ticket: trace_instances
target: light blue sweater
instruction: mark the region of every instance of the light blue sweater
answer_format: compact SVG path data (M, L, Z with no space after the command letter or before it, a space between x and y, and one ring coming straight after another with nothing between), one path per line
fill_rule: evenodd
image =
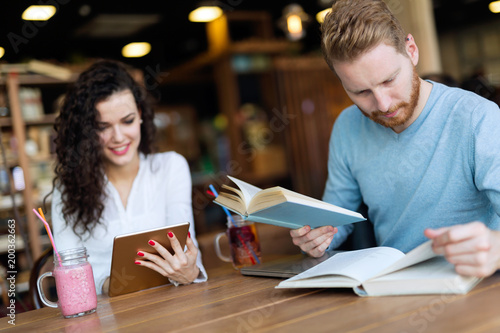
M399 134L364 117L355 105L345 109L336 120L331 136L328 167L329 173L323 200L355 211L363 200L368 207L368 216L374 225L377 244L394 247L407 252L426 240L423 231L429 227L435 228L479 220L492 229L500 229L500 111L497 105L473 93L431 82L434 86L424 109L416 121ZM334 248L341 244L352 230L352 224L338 229L330 247Z

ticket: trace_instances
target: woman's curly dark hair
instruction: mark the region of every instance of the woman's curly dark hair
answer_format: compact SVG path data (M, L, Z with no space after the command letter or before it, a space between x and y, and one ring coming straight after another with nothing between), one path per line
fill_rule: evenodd
M106 99L114 93L130 89L141 113L141 139L138 150L146 155L153 152L153 143L155 135L155 127L153 121L154 113L148 99L148 95L144 87L134 80L125 65L119 62L110 60L102 60L95 63L82 73L67 93L54 127L57 134L55 141L57 158L53 188L57 188L61 191L62 213L67 225L72 227L75 233L81 236L87 232L91 233L94 227L101 222L101 216L104 209L103 201L105 197L105 174L103 160L102 149L97 129L98 114L96 104Z

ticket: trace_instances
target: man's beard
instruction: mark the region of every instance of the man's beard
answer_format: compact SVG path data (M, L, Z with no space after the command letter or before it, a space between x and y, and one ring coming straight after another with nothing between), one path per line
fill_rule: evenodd
M380 125L390 128L393 128L404 125L406 123L411 119L415 111L418 102L420 91L420 80L415 68L414 66L413 68L412 89L409 101L400 103L392 107L386 112L379 111L375 111L370 114L367 113L362 110L361 111L364 115ZM388 118L383 116L394 112L398 110L400 111L396 116L392 118Z

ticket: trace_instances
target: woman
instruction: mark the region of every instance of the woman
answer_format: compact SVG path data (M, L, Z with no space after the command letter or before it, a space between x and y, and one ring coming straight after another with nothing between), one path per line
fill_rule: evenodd
M187 250L182 249L173 233L168 234L175 253L170 253L157 242L150 241L151 253L137 253L143 260L134 261L138 264L154 270L167 277L174 285L205 281L207 277L197 246L195 235L191 202L191 181L189 168L185 159L175 152L151 154L155 131L153 122L154 112L147 102L145 89L134 81L123 64L112 61L99 61L82 73L66 97L55 125L57 134L56 143L57 162L55 173L52 207L52 221L56 246L60 250L82 246L86 246L93 269L97 292L107 292L106 282L110 274L113 240L116 235L176 224L186 221L190 222L190 235L186 242Z

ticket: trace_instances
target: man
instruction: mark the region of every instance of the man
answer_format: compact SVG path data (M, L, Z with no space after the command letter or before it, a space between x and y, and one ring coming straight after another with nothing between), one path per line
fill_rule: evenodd
M444 255L460 274L483 277L493 274L500 266L500 157L500 111L497 105L469 92L420 79L415 70L420 55L412 34L406 34L382 0L338 0L322 26L322 47L326 61L342 83L347 94L355 104L343 111L336 121L331 135L328 167L329 173L323 200L355 211L363 201L367 205L369 218L373 223L377 244L391 246L407 252L428 239L432 239L434 252ZM353 229L353 224L336 228L328 226L312 230L309 226L291 231L293 242L311 256L319 257L329 248L334 248L341 244Z

